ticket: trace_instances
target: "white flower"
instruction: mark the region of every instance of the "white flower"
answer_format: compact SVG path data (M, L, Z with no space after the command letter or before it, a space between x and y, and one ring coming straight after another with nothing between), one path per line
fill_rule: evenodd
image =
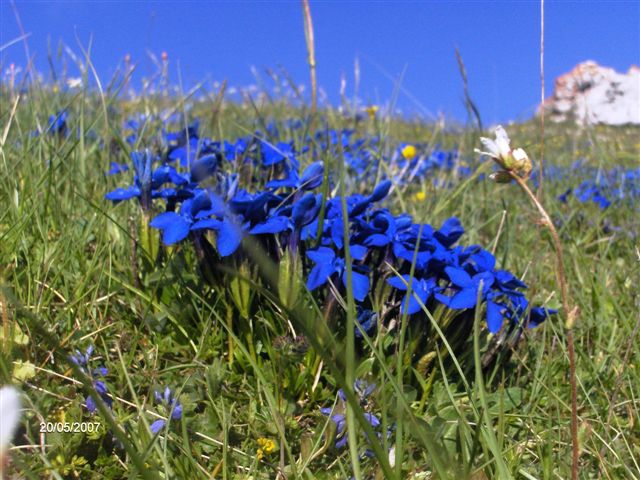
M20 394L18 390L11 386L0 387L0 464L2 458L7 450L10 443L20 422L21 408Z
M511 152L510 144L510 140L504 128L500 125L495 129L496 141L485 137L481 137L480 140L485 148L489 151L485 152L478 152L487 155L499 160L506 160Z
M66 82L68 87L68 88L73 89L82 87L83 82L81 77L69 77Z
M505 170L510 171L514 171L522 178L528 178L532 169L532 163L527 154L522 148L511 149L510 144L510 140L506 132L502 126L498 126L495 131L496 139L494 140L483 137L479 138L487 151L474 150L478 153L489 156ZM500 183L508 181L508 177L502 174L492 176L494 179Z

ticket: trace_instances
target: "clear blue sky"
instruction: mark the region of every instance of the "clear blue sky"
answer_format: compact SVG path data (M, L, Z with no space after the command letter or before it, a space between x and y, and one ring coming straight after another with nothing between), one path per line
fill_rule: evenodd
M354 58L360 58L361 74L360 97L366 102L388 101L395 87L383 70L396 79L404 69L403 85L427 110L464 120L466 115L462 100L462 86L454 54L455 45L461 50L468 73L471 93L487 123L530 117L540 97L539 68L540 4L536 1L489 2L311 1L316 40L319 83L334 103L338 100L341 73L347 75L347 93L352 93ZM78 52L76 36L86 45L93 35L92 58L101 77L109 77L128 52L146 74L153 68L146 52L169 52L172 80L176 80L177 59L186 84L206 78L217 80L227 79L231 85L242 86L254 83L251 66L261 69L283 65L297 82L309 84L301 7L299 1L225 2L165 1L15 1L38 69L48 71L46 56L48 38L54 46L61 40ZM565 2L546 0L545 57L547 92L551 91L554 78L588 58L623 71L640 62L640 1ZM20 36L9 0L0 0L0 45ZM23 44L14 44L0 52L3 70L11 63L26 64ZM419 113L419 108L407 95L401 95L398 105L405 113Z

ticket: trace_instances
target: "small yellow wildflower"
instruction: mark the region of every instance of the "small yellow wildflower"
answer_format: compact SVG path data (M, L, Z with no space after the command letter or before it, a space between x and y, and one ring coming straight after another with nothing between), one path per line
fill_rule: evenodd
M377 113L379 109L380 108L376 105L371 105L365 109L366 112L369 116L371 120L375 119Z
M276 449L276 445L274 440L268 438L260 437L257 441L258 445L261 447L257 449L257 454L258 460L261 460L265 455L269 455Z
M417 152L416 147L412 145L406 145L406 146L402 148L401 152L404 158L408 160L411 160L416 156Z
M415 199L419 201L424 201L426 198L426 194L424 191L420 191L415 194Z

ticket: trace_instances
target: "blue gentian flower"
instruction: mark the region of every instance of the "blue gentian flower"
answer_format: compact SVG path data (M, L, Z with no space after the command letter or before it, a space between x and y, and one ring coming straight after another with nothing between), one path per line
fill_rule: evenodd
M269 181L266 185L267 188L293 188L303 190L313 190L322 184L324 171L323 163L320 160L309 165L305 170L299 179L297 168L289 167L285 167L285 177Z
M171 150L167 157L168 161L172 162L177 160L181 167L186 167L193 163L197 157L198 151L199 141L197 137L191 137L187 143Z
M90 345L86 350L84 354L79 350L76 350L75 354L70 355L70 359L78 366L82 369L86 371L86 368L94 351L94 346Z
M322 184L324 175L324 165L322 161L317 161L310 164L304 171L300 179L299 189L308 190L312 190L318 187Z
M393 183L389 180L386 180L377 185L372 193L372 194L362 200L357 202L349 211L349 216L351 217L359 215L365 212L366 209L373 203L380 201L385 198L388 194Z
M49 116L46 132L50 134L56 134L60 136L64 136L68 133L68 129L67 122L68 114L67 110L62 110L53 115Z
M376 329L377 325L378 315L371 310L363 308L360 306L358 306L357 311L357 316L356 321L358 325L362 328L367 336L372 336ZM359 339L363 339L363 334L356 324L355 329L355 337Z
M307 282L307 288L312 291L326 283L333 274L337 273L346 289L347 285L347 275L345 262L344 258L338 257L332 249L327 247L319 247L318 249L307 251L307 257L311 259L315 264L309 275ZM352 271L352 285L354 298L360 302L364 300L369 290L369 279L367 275L360 273L353 268ZM366 254L367 248L359 245L350 245L350 251L351 255L354 260L362 260Z
M108 370L104 367L99 367L91 370L88 365L94 352L94 348L91 344L84 353L78 350L74 354L70 356L70 360L74 363L84 372L92 378L95 391L106 405L111 409L113 401L108 392L107 386L103 380L99 380L98 378L104 377L108 374ZM90 413L94 413L97 409L97 405L92 395L85 397L85 404L87 409Z
M183 409L181 404L173 395L169 387L166 387L162 394L157 391L154 391L154 396L157 403L161 405L168 416L170 420L181 420ZM166 425L166 420L162 419L158 419L152 423L150 427L151 431L154 435L161 431Z
M558 309L553 309L542 307L535 307L530 310L530 316L528 324L528 328L534 328L542 323L550 316L558 313Z
M248 143L244 138L239 138L233 144L225 140L223 143L223 152L226 159L230 161L234 161L239 157L245 154L248 149Z
M212 230L217 231L217 238L216 245L218 252L221 257L226 257L235 253L241 244L244 233L246 229L246 225L240 225L237 219L232 216L225 215L223 219L207 218L196 222L192 225L191 229L195 231L202 230Z
M435 238L445 247L449 247L455 243L462 236L464 232L464 228L462 226L460 221L456 217L452 217L445 221L439 230L434 233Z
M110 162L110 168L107 173L109 175L116 175L116 174L125 172L129 170L129 166L125 164L121 164L114 161Z
M382 247L391 243L396 233L396 219L386 210L378 210L372 214L368 220L362 219L358 221L361 232L357 237L365 246L372 247Z
M347 437L346 432L347 426L345 414L337 413L333 414L332 408L320 408L322 415L329 416L336 426L336 435L335 448L342 449L347 443ZM376 384L371 384L361 379L356 379L353 386L354 390L361 406L366 406L368 398L376 388ZM377 416L369 412L364 413L365 418L374 430L380 427L381 423ZM338 397L344 402L346 402L346 396L341 388L338 392ZM377 432L378 437L381 438L381 433Z
M170 132L164 131L163 134L165 142L172 148L182 145L186 143L188 139L195 138L199 138L198 132L199 130L199 120L195 120L193 123L186 128L178 131L174 131Z
M370 395L375 391L376 385L375 383L369 383L365 380L361 379L357 379L354 381L353 388L355 393L358 398L360 405L365 405ZM347 400L346 396L343 390L339 388L338 395L342 401L346 402Z
M558 196L558 200L559 200L563 203L567 203L569 195L571 195L574 189L570 188L566 190L562 193L562 194Z
M396 232L392 241L393 252L396 258L403 259L412 264L415 256L415 262L417 270L424 270L434 257L441 259L446 256L446 249L437 242L432 241L434 232L432 227L428 224L422 225L412 224L409 215L398 217L395 218ZM416 253L416 243L418 248Z
M220 160L218 156L214 154L210 154L201 157L191 163L190 178L193 183L198 183L215 174L219 166L219 162Z
M401 306L401 313L414 314L421 311L421 303L426 305L433 294L439 290L435 278L422 279L412 278L406 274L401 277L393 277L387 280L390 285L399 290L407 292ZM408 284L411 284L411 296L407 298L409 294L408 289ZM419 302L416 297L421 301Z
M298 162L295 156L295 151L292 143L279 142L275 145L271 145L270 143L262 141L261 144L261 148L263 160L263 166L271 166L283 162L292 167L298 168Z
M275 214L251 228L250 233L255 234L276 234L286 231L298 229L314 220L320 208L321 204L320 196L309 193L296 201L293 205L279 211Z
M135 172L134 185L127 188L119 188L106 194L105 198L114 202L119 202L124 200L128 200L132 198L139 198L142 206L146 211L151 206L152 190L151 182L152 180L152 167L153 157L149 149L143 152L132 152L131 157Z
M483 272L470 276L464 269L451 266L446 266L445 270L456 292L451 298L441 294L436 294L438 300L454 310L472 308L476 306L479 286L482 282L482 289L481 298L484 299L494 283L494 275L490 272Z
M140 184L143 189L151 184L153 155L150 150L147 149L142 152L131 152L131 158L134 168L135 174Z
M336 449L341 449L345 447L349 438L345 435L347 423L346 422L346 416L343 414L337 414L331 415L332 408L322 408L321 413L326 416L332 415L330 418L334 423L336 427L336 440L334 445Z
M268 216L270 211L274 208L282 205L284 199L281 197L269 191L259 192L255 194L251 194L243 190L239 190L236 194L229 202L229 208L233 214L241 215L243 219L254 224L264 221Z
M215 204L212 201L212 196L207 192L201 189L193 198L185 200L182 204L179 213L171 212L162 213L151 220L150 226L162 230L163 234L162 241L167 245L174 244L186 238L191 230L192 226L198 219L215 214L223 216L222 205L218 200ZM206 228L202 223L195 228L201 229ZM218 226L217 222L208 226L213 229L213 225Z

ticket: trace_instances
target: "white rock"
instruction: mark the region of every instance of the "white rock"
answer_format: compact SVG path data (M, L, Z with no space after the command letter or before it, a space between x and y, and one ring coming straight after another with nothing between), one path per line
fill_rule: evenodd
M574 119L579 124L606 124L611 125L640 124L640 67L633 65L626 74L617 72L611 68L601 66L593 61L587 61L578 65L571 71L557 78L552 96L546 99L542 106L545 110L545 115L553 121L559 122Z

